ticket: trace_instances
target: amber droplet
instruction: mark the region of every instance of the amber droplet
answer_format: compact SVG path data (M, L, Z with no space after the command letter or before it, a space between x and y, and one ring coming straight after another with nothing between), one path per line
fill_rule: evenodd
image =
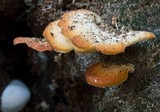
M95 64L88 68L88 69L85 75L85 78L88 84L89 84L96 87L108 87L119 84L123 82L128 79L128 74L129 72L132 73L134 72L134 66L133 64L129 64L119 65L113 64L109 65L104 63L97 63Z

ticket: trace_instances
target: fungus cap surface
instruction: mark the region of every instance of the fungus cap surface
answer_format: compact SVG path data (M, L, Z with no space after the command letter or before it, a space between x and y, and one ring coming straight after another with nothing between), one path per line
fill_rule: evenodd
M104 63L97 63L93 65L87 70L87 71L85 75L85 78L88 84L89 84L96 87L108 87L119 84L123 82L128 79L128 74L129 72L132 73L134 72L134 66L132 64L118 65L114 64L108 65Z
M100 51L105 54L112 55L122 52L124 52L125 48L140 41L146 40L155 37L155 36L153 33L144 31L124 31L116 29L110 28L112 29L109 29L107 24L103 22L100 16L95 13L92 12L87 10L74 10L76 11L71 11L64 14L60 20L58 24L61 28L62 30L62 34L71 39L73 44L77 47L80 48L84 49L89 48L94 48L98 51ZM77 38L78 36L78 40Z
M61 33L61 29L58 25L57 27L57 23L60 21L53 21L55 22L51 22L45 29L43 33L43 35L47 40L55 51L60 52L66 53L71 51L73 48L73 46L70 40Z

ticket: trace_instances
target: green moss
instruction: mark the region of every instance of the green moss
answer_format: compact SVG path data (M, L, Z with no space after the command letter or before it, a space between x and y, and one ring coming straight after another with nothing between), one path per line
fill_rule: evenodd
M113 3L119 1L117 0L98 0L96 1L108 2Z

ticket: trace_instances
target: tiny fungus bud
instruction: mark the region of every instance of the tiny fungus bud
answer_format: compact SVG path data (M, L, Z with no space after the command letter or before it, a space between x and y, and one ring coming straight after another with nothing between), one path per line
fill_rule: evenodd
M19 112L26 104L29 100L31 95L29 90L27 86L22 82L18 80L12 80L4 90L2 93L1 98L1 111L4 112Z
M87 71L85 75L85 78L88 84L89 84L96 87L108 87L119 84L125 81L128 77L128 73L133 73L134 71L134 65L130 64L120 65L113 64L109 65L104 63L97 63L93 65L87 70Z
M116 25L118 20L117 21L117 17L113 16L112 19L112 25L116 26L114 25Z

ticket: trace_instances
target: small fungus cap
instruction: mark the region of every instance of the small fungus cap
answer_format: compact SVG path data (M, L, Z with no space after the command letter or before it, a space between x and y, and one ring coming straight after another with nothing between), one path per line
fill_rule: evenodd
M97 63L93 65L87 70L87 71L85 75L85 78L88 84L89 84L96 87L108 87L119 84L123 82L128 79L128 74L129 72L132 73L134 72L134 65L130 64L120 65L113 64L109 65L104 63Z

